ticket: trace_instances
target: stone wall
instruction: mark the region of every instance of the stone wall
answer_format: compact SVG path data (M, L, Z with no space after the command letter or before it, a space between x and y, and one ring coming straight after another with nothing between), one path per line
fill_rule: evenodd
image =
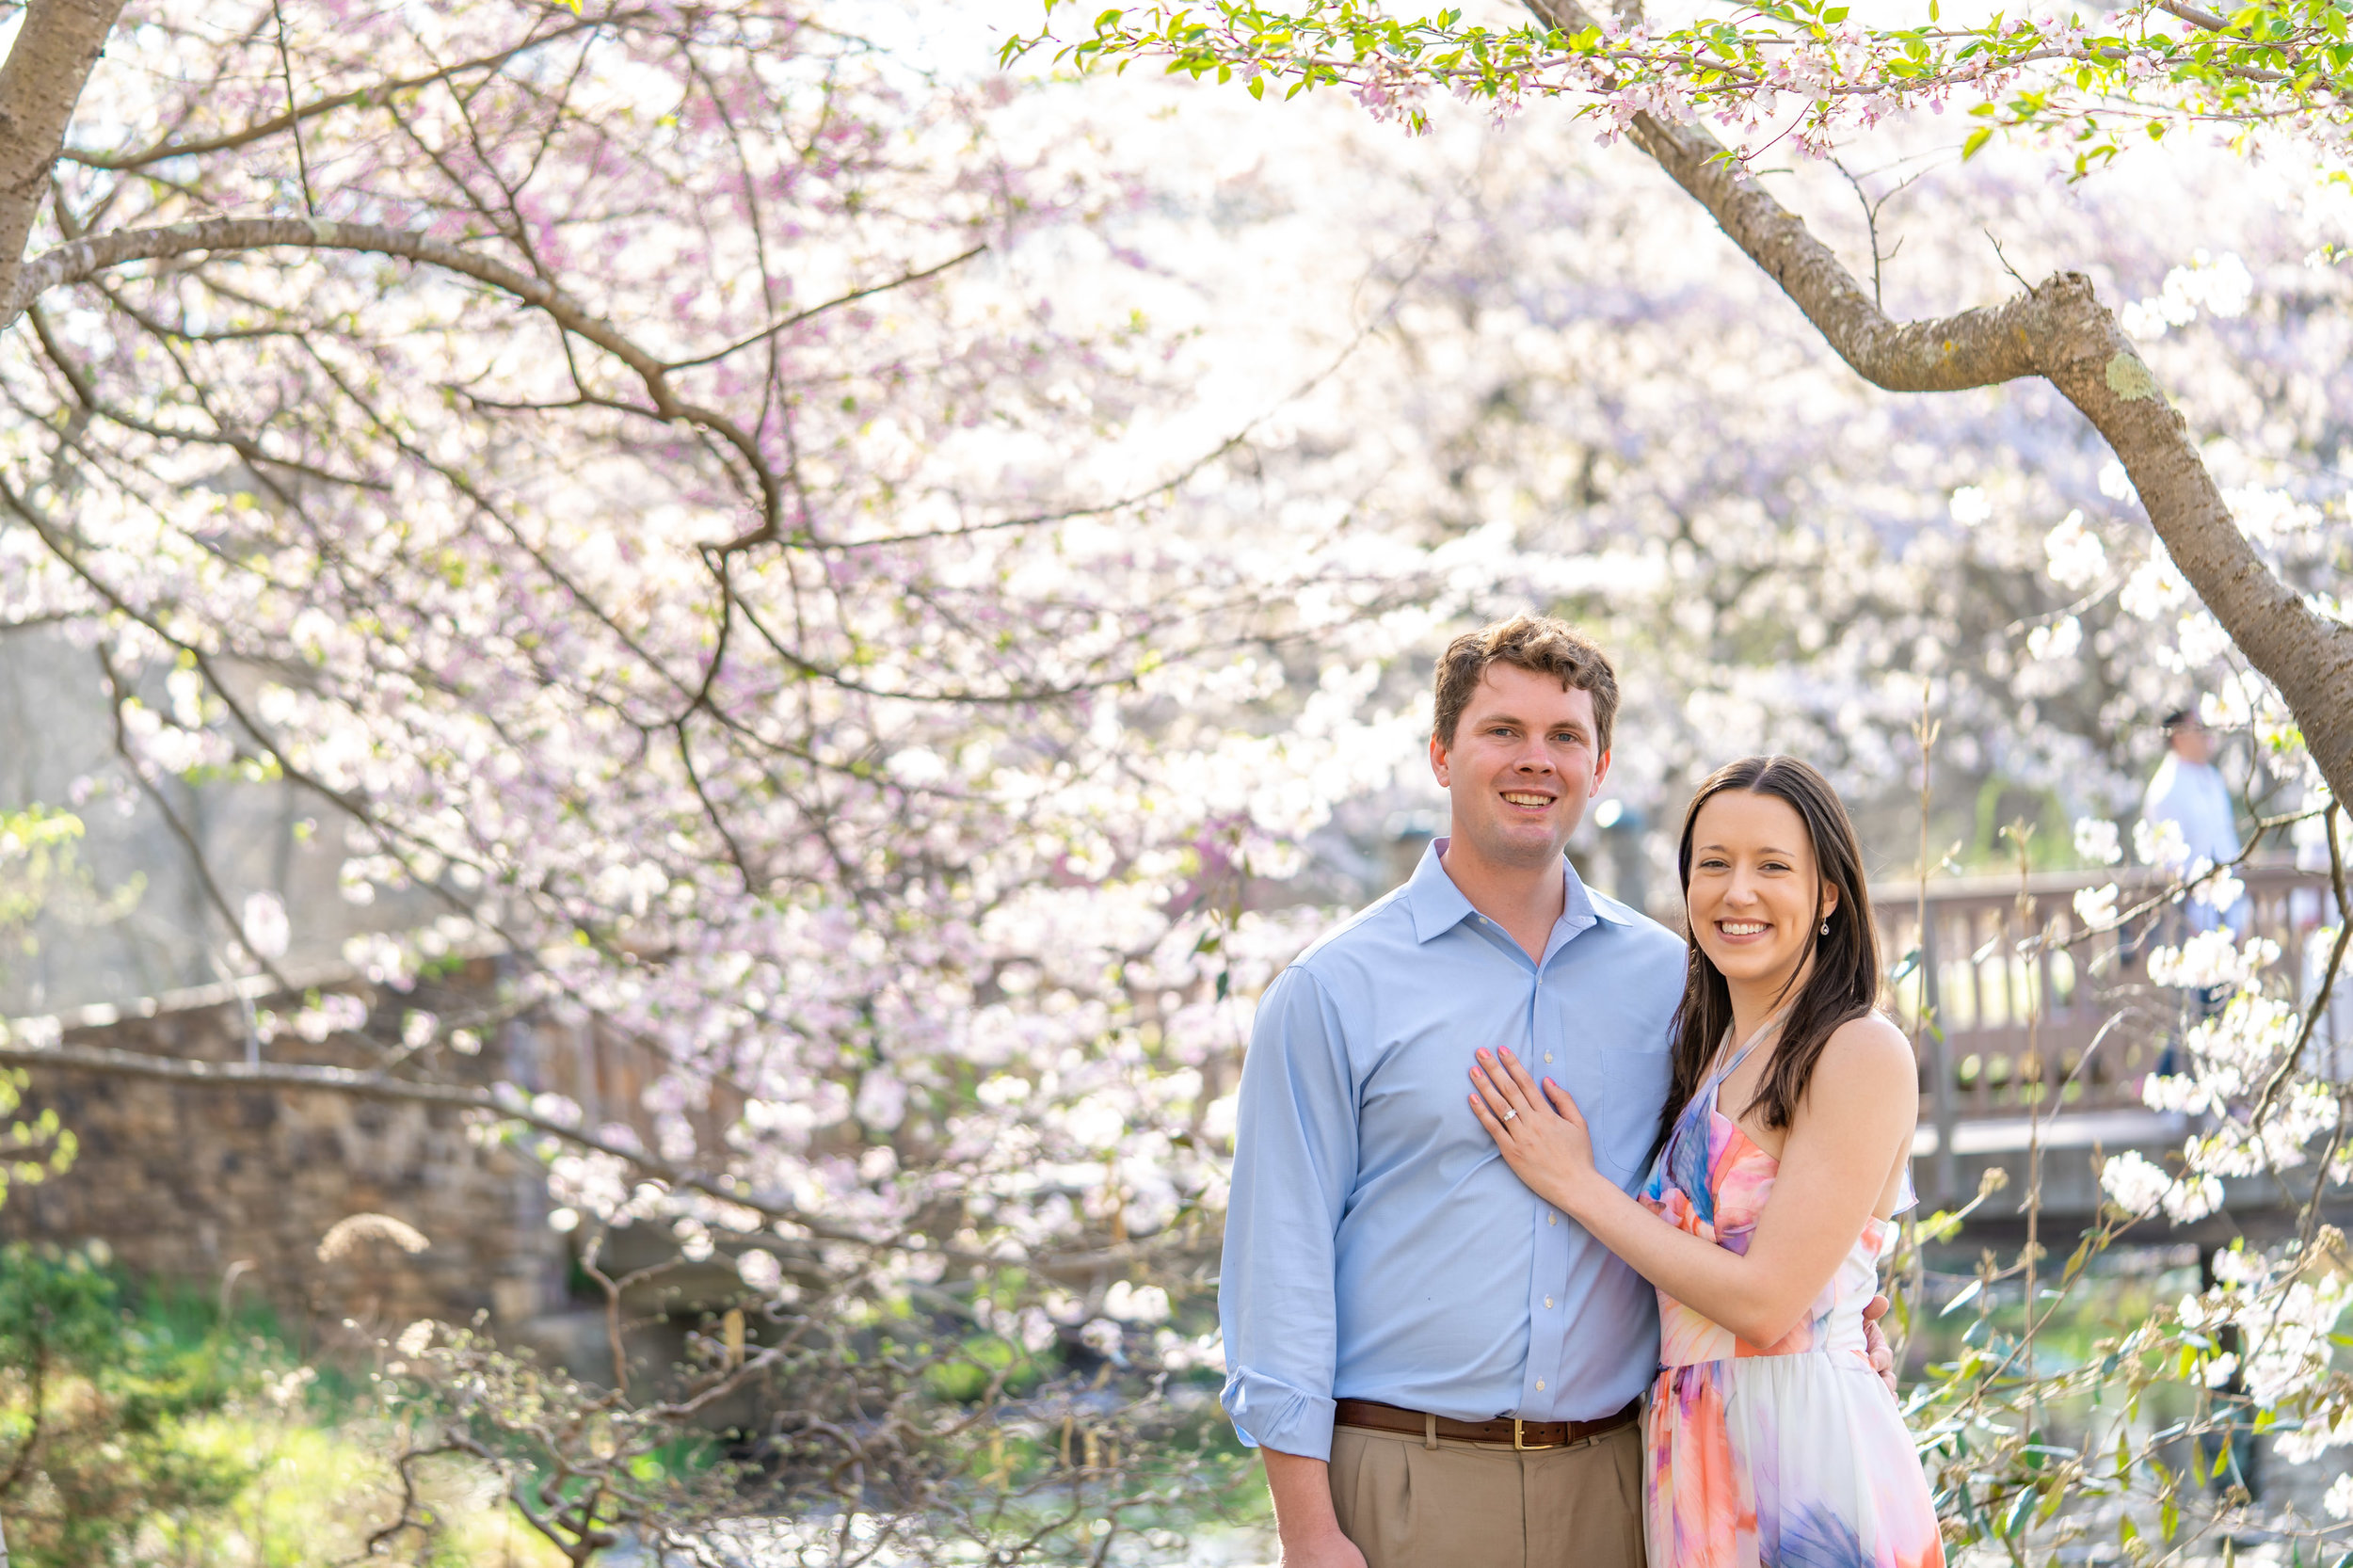
M292 1319L356 1320L379 1333L422 1317L464 1320L480 1311L515 1327L563 1306L566 1269L565 1241L548 1227L545 1185L534 1162L475 1140L456 1109L360 1099L326 1091L227 1089L43 1067L33 1072L29 1107L53 1106L81 1142L73 1170L39 1186L15 1186L0 1209L0 1238L74 1243L101 1239L130 1271L217 1285L235 1268L235 1289L258 1289ZM133 1009L90 1008L62 1018L65 1041L184 1059L242 1060L251 1048L247 1002L222 986L162 998ZM421 1006L448 1018L484 1007L496 992L496 964L478 959L428 990L378 998L362 985L336 984L371 1003L366 1033L384 1046L397 1040L401 1013ZM514 1057L538 1048L542 1032L512 1027L491 1034L478 1056L436 1062L436 1076L535 1082L534 1064ZM331 1259L320 1256L321 1239L338 1223L359 1214L384 1214L421 1234L428 1244L412 1256L383 1235L358 1235ZM269 1061L368 1066L371 1046L315 1046L283 1036L262 1048ZM258 1005L291 1015L300 999L263 999Z

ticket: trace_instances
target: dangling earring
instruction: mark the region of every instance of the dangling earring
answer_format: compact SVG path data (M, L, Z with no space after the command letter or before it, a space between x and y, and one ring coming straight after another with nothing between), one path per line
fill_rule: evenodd
M1819 928L1819 934L1826 936L1830 932L1830 922L1826 918Z

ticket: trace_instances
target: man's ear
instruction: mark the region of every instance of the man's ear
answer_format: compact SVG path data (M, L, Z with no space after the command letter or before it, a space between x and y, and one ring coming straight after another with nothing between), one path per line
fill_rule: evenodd
M1430 741L1430 759L1434 778L1441 788L1450 788L1448 747L1433 731Z
M1597 758L1589 788L1589 799L1597 796L1602 788L1610 765L1613 753L1605 749Z

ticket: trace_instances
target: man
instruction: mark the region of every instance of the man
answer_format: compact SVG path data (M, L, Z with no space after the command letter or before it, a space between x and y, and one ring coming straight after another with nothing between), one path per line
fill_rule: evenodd
M1230 1375L1223 1400L1242 1436L1262 1448L1288 1568L1633 1568L1642 1560L1640 1399L1657 1370L1656 1295L1632 1271L1517 1181L1467 1106L1467 1073L1479 1048L1507 1048L1571 1090L1594 1131L1599 1159L1629 1191L1642 1176L1669 1083L1669 1025L1684 985L1685 943L1629 908L1584 888L1562 850L1608 773L1618 687L1600 648L1561 621L1520 616L1457 638L1438 664L1431 764L1452 807L1451 837L1433 841L1410 881L1319 942L1280 976L1263 999L1243 1075L1220 1303Z
M2166 858L2165 869L2179 872L2196 868L2201 861L2218 866L2236 860L2242 852L2231 790L2213 762L2215 739L2193 707L2169 713L2163 724L2169 746L2146 792L2142 815L2152 829L2170 822L2180 833L2181 848ZM2211 904L2193 897L2187 914L2194 930L2211 930L2226 919L2234 930L2243 929L2246 914L2243 897L2219 917Z

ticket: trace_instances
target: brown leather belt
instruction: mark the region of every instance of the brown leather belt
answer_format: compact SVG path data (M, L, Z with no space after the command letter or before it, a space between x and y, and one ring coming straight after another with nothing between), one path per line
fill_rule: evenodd
M1548 1448L1575 1444L1618 1430L1637 1420L1641 1410L1639 1396L1618 1412L1596 1419L1581 1421L1524 1421L1514 1417L1470 1421L1436 1416L1377 1401L1345 1398L1336 1400L1336 1423L1340 1425L1409 1435L1503 1445L1521 1450Z

